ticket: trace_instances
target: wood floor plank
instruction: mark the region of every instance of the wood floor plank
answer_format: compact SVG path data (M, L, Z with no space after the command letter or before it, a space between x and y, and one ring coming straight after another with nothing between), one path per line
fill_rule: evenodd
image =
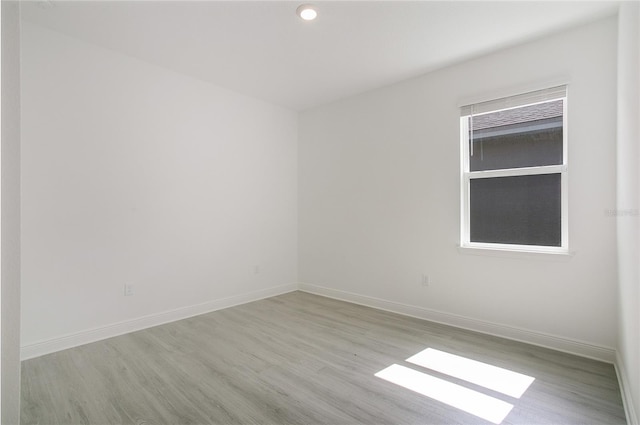
M512 404L513 408L502 424L626 424L617 378L612 365L546 349L301 292L287 294L191 318L25 361L22 366L22 424L306 424L490 424L486 420L379 378L374 375L394 363ZM428 347L535 377L534 382L519 399L409 363L405 360Z

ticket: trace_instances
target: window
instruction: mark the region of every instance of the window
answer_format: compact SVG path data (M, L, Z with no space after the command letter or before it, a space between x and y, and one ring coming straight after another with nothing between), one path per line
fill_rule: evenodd
M462 171L461 246L469 248L482 248L521 251L567 252L567 178L566 85L548 89L466 106L461 109L461 167Z

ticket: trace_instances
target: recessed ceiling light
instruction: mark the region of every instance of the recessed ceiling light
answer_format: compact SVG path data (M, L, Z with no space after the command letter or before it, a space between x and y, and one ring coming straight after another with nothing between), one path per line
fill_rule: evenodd
M299 17L304 20L309 21L316 19L317 15L317 12L314 6L306 4L305 5L301 5L297 8L296 12Z

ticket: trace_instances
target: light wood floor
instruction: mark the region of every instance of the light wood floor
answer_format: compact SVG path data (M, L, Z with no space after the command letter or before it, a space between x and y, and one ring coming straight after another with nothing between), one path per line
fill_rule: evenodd
M612 365L511 341L479 334L300 292L287 294L211 313L25 361L22 366L22 424L393 424L490 424L487 421L374 376L379 371L393 364L399 364L489 395L515 405L502 424L624 424L625 420L617 379ZM427 348L432 348L484 362L535 377L535 381L519 400L406 362L407 358Z

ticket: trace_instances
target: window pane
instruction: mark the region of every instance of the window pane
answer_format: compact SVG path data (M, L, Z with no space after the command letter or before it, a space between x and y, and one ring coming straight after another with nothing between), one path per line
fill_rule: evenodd
M477 242L561 247L561 174L551 174L488 178L470 180L470 242Z
M470 150L470 171L477 171L551 165L559 165L563 163L563 100L554 101L470 117L470 122L472 146Z

